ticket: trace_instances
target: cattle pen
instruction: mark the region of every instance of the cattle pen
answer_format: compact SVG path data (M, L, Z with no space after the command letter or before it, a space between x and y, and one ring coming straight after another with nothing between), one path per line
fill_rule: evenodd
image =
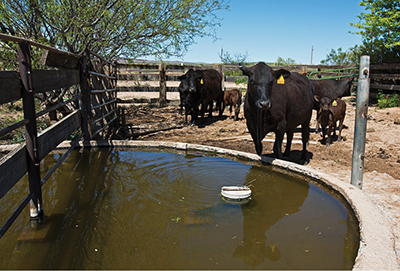
M25 66L18 71L6 71L0 72L0 82L1 104L13 102L22 98L26 114L24 120L0 131L2 136L17 128L26 126L26 142L21 144L1 159L0 166L0 194L2 198L28 171L30 186L30 192L0 231L0 238L28 203L31 202L33 221L39 222L43 213L40 187L44 184L51 174L80 140L109 138L118 124L122 121L120 111L117 105L121 101L116 94L120 92L149 91L160 93L157 102L161 105L166 103L166 93L178 91L173 85L178 75L183 73L189 68L206 68L206 65L182 65L159 63L150 65L146 64L125 64L108 61L86 49L83 55L64 52L54 48L23 39L0 34L2 41L17 43L21 51L20 65ZM72 138L77 134L68 150L43 179L38 171L38 163L61 142L68 138ZM51 92L58 89L67 95L56 104L50 105L46 110L36 113L34 103L34 94ZM39 132L34 125L36 118L55 111L68 105L71 112L55 122L43 131ZM43 50L42 57L43 65L54 69L32 69L29 55L30 47L37 48ZM224 76L223 88L240 88L241 84L236 84L237 77ZM139 72L139 77L133 72L122 72L128 65L146 67ZM230 69L237 70L236 66L217 65L213 67L223 74ZM292 66L287 68L294 71L310 73L311 67ZM123 80L133 81L133 86L123 86ZM334 68L325 66L320 68L321 72ZM148 76L153 69L153 76ZM375 69L373 64L371 70ZM394 89L391 84L389 88Z

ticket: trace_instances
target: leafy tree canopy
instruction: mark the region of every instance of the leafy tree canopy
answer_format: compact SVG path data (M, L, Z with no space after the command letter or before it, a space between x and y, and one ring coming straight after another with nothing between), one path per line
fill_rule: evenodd
M349 49L349 50L345 51L344 52L342 48L338 48L337 50L331 49L330 53L326 56L326 59L321 61L321 64L330 65L345 65L358 64L361 53L360 51L360 47L356 45L356 46Z
M363 44L360 48L363 54L367 54L371 56L371 62L385 62L387 63L400 61L400 0L362 0L359 6L364 6L366 11L358 15L359 23L351 23L352 26L361 29L356 34L362 35L363 40Z
M117 57L129 57L134 58L152 55L161 58L172 56L182 57L196 37L210 36L216 39L215 29L221 24L221 20L217 15L217 11L230 8L225 0L2 0L0 6L0 32L30 39L64 50L75 53L80 53L87 47L91 50L108 58ZM2 52L6 49L1 47Z
M286 66L289 65L293 65L295 64L295 60L290 58L287 58L286 60L281 57L278 57L277 61L273 64L278 65L282 65Z
M248 60L249 55L247 51L244 53L239 52L233 53L226 52L224 53L220 53L218 54L220 58L222 63L226 64L230 64L235 65L241 63L246 63Z

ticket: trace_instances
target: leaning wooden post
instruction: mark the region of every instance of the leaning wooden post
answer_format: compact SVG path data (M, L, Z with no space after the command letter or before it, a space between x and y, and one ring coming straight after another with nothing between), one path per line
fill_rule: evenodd
M81 96L81 106L82 122L81 127L83 135L84 140L92 140L91 117L91 113L90 90L89 83L90 77L89 72L88 61L90 57L90 53L86 49L82 56L81 61L80 74Z
M355 125L353 147L352 167L351 180L351 184L352 184L362 190L364 164L365 152L366 130L368 114L369 89L370 85L369 71L370 63L370 56L362 56L360 60L359 76L357 90L356 108Z
M31 224L35 227L39 223L43 222L43 216L44 218L43 210L41 184L40 167L37 140L36 111L35 110L34 91L32 77L32 70L30 52L30 47L28 43L22 42L18 44L19 67L21 80L21 88L23 101L24 115L25 119L29 120L29 123L25 127L27 157L29 188L31 194L30 209Z
M159 66L159 89L160 87L159 94L159 107L166 106L167 102L166 95L167 90L166 83L166 68L164 63L162 62Z

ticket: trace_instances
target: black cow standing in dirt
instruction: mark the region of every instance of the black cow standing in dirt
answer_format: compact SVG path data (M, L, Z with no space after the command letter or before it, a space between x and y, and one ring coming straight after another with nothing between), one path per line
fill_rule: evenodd
M339 98L335 99L331 99L327 97L320 98L319 96L315 95L314 98L320 105L317 116L317 119L322 126L323 138L327 147L329 147L331 142L331 135L333 129L333 135L336 136L336 126L338 120L339 122L339 130L338 141L341 141L341 134L346 111L346 103ZM325 135L327 135L327 139L325 140Z
M187 116L192 113L192 107L187 101L189 93L189 85L186 79L185 79L180 76L180 77L177 78L181 81L179 87L178 86L178 90L180 97L180 104L179 115L181 115L183 110L184 108L185 110L185 123L187 123Z
M310 80L314 87L315 91L315 95L322 97L326 97L332 99L341 98L345 96L350 96L351 94L350 92L354 77L347 77L349 78L335 79L328 79L314 80ZM319 102L315 101L314 104L314 109L318 112L320 106ZM316 131L317 133L319 130L319 122L317 116Z
M188 110L192 110L192 124L194 124L198 118L199 105L202 105L200 113L201 117L201 123L205 122L204 121L204 114L207 107L209 104L209 117L213 116L212 115L213 101L216 100L216 106L219 110L219 116L222 116L222 108L223 96L224 94L221 87L222 81L222 77L218 71L210 69L208 70L196 70L190 69L187 73L177 78L182 81L186 80L188 84L188 90L185 101L186 112Z
M224 93L223 110L224 112L225 107L229 105L229 109L230 113L229 117L231 117L232 113L232 107L234 110L234 119L235 121L239 119L238 118L240 111L241 102L242 94L240 90L235 89L233 90L225 90Z
M243 73L249 77L248 87L244 103L244 113L249 131L253 139L258 156L262 154L262 140L268 132L275 132L276 136L273 150L276 157L281 158L282 156L281 147L285 131L287 135L287 143L284 155L289 157L294 130L299 125L301 125L303 146L301 158L303 161L307 161L307 154L306 145L309 139L309 125L314 103L314 89L311 83L307 77L298 73L291 73L286 70L273 71L271 67L262 62L250 67L239 66Z

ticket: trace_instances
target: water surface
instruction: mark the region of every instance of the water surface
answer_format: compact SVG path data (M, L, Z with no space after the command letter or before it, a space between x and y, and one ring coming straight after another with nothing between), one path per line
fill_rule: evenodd
M33 232L29 225L29 211L23 212L0 242L1 269L351 269L357 252L359 239L355 218L339 198L330 194L307 178L274 170L269 166L223 157L209 157L181 152L162 152L157 150L134 148L135 149L91 150L73 151L43 188L44 206L47 222L44 228ZM249 185L253 193L251 201L244 205L233 205L222 202L219 192L223 185ZM27 193L26 180L22 180L1 202L1 224ZM41 166L43 176L62 154L55 153L46 157Z

